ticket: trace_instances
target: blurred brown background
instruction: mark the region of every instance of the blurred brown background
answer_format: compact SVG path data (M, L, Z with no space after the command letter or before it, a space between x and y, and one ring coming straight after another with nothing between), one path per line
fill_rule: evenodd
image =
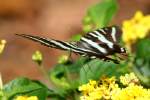
M4 83L5 82L6 82L17 77L18 76L24 76L29 77L33 79L42 79L41 73L37 70L37 66L31 59L32 53L36 50L41 50L44 55L44 65L46 69L48 69L53 65L55 64L59 55L66 52L53 49L49 49L31 41L26 40L15 36L14 34L17 33L35 34L41 36L49 37L62 40L69 40L69 39L73 34L78 33L81 31L82 27L82 19L83 17L86 13L87 8L91 5L96 3L100 1L98 0L0 0L0 39L5 39L7 40L7 44L3 54L0 55L0 71L2 75ZM122 21L129 18L133 16L136 11L139 10L143 11L146 15L150 13L150 0L118 0L119 6L120 7L118 13L114 18L115 19L111 22L114 24L121 25Z

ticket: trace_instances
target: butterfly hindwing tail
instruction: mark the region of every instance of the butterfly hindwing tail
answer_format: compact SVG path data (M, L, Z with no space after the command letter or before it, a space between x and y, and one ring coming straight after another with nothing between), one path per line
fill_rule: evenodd
M82 51L76 50L76 46L70 43L66 42L64 42L57 40L44 38L37 36L22 34L16 34L16 35L29 39L34 41L40 43L45 46L58 49L71 51L81 54L82 54Z

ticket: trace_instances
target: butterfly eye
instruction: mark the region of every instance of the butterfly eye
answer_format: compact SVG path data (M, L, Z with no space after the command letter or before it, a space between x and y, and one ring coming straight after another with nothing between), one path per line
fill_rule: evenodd
M120 48L121 52L122 53L126 53L126 52L125 48Z

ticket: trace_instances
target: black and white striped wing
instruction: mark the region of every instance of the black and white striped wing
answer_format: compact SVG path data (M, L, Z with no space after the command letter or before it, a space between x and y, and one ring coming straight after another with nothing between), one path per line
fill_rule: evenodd
M122 33L122 30L117 26L112 26L110 27L106 27L98 29L97 31L105 36L108 40L112 42L117 43Z
M115 53L115 51L118 51L115 49L120 49L120 47L117 43L117 38L118 34L121 34L121 32L119 28L115 26L111 27L107 27L96 30L88 33L83 37L81 37L81 39L77 44L78 47L81 48L90 50L97 53L99 57L100 56L105 56Z
M109 44L108 40L109 41L110 41L114 43L117 43L119 38L120 37L122 33L121 29L117 26L113 26L111 27L107 27L101 28L91 32L87 33L84 37L85 37L92 40L96 42L99 42L99 39L102 43L106 43Z

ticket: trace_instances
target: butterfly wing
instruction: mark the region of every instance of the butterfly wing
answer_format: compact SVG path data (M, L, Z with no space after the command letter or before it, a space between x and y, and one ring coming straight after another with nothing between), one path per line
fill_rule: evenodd
M110 60L116 63L118 63L118 61L114 59L106 57L115 53L119 53L120 52L120 48L121 48L117 42L118 40L119 35L120 37L121 32L120 28L116 26L111 26L113 27L107 27L99 29L98 30L87 33L85 36L81 37L80 41L78 42L77 43L77 47L79 48L90 50L97 53L96 55L92 54L87 52L87 56L89 56L91 58L98 58L106 60Z
M120 37L122 33L122 29L121 31L120 27L116 26L112 26L110 27L106 27L96 30L98 31L102 34L110 41L116 43L118 42Z
M119 49L120 47L117 42L119 40L117 40L121 33L121 32L120 28L116 26L111 26L113 27L107 27L99 29L98 30L87 33L84 37L82 37L79 43L80 43L79 46L81 47L85 47L86 49L90 49L89 48L93 50L96 50L96 52L102 53L106 55L108 54L112 54L112 53L117 50L114 49Z
M16 34L16 35L29 39L39 43L45 46L58 49L72 51L79 54L83 54L85 53L81 50L77 49L76 45L72 44L73 43L64 42L57 40L45 38L37 36L30 35L24 34Z
M109 27L106 27L98 29L95 31L90 32L85 35L84 37L85 37L92 40L96 42L97 40L98 42L98 38L96 37L102 37L100 39L100 41L105 39L103 38L105 38L110 41L115 43L118 42L119 39L122 33L121 29L117 26L113 26Z
M87 33L85 36L81 37L80 41L77 44L77 46L81 48L86 49L99 53L99 55L106 55L111 54L114 49L113 46L115 42L116 39L114 35L116 34L115 31L116 33L116 28L114 27L108 27L106 28L98 29L98 30ZM112 32L114 33L111 33Z

